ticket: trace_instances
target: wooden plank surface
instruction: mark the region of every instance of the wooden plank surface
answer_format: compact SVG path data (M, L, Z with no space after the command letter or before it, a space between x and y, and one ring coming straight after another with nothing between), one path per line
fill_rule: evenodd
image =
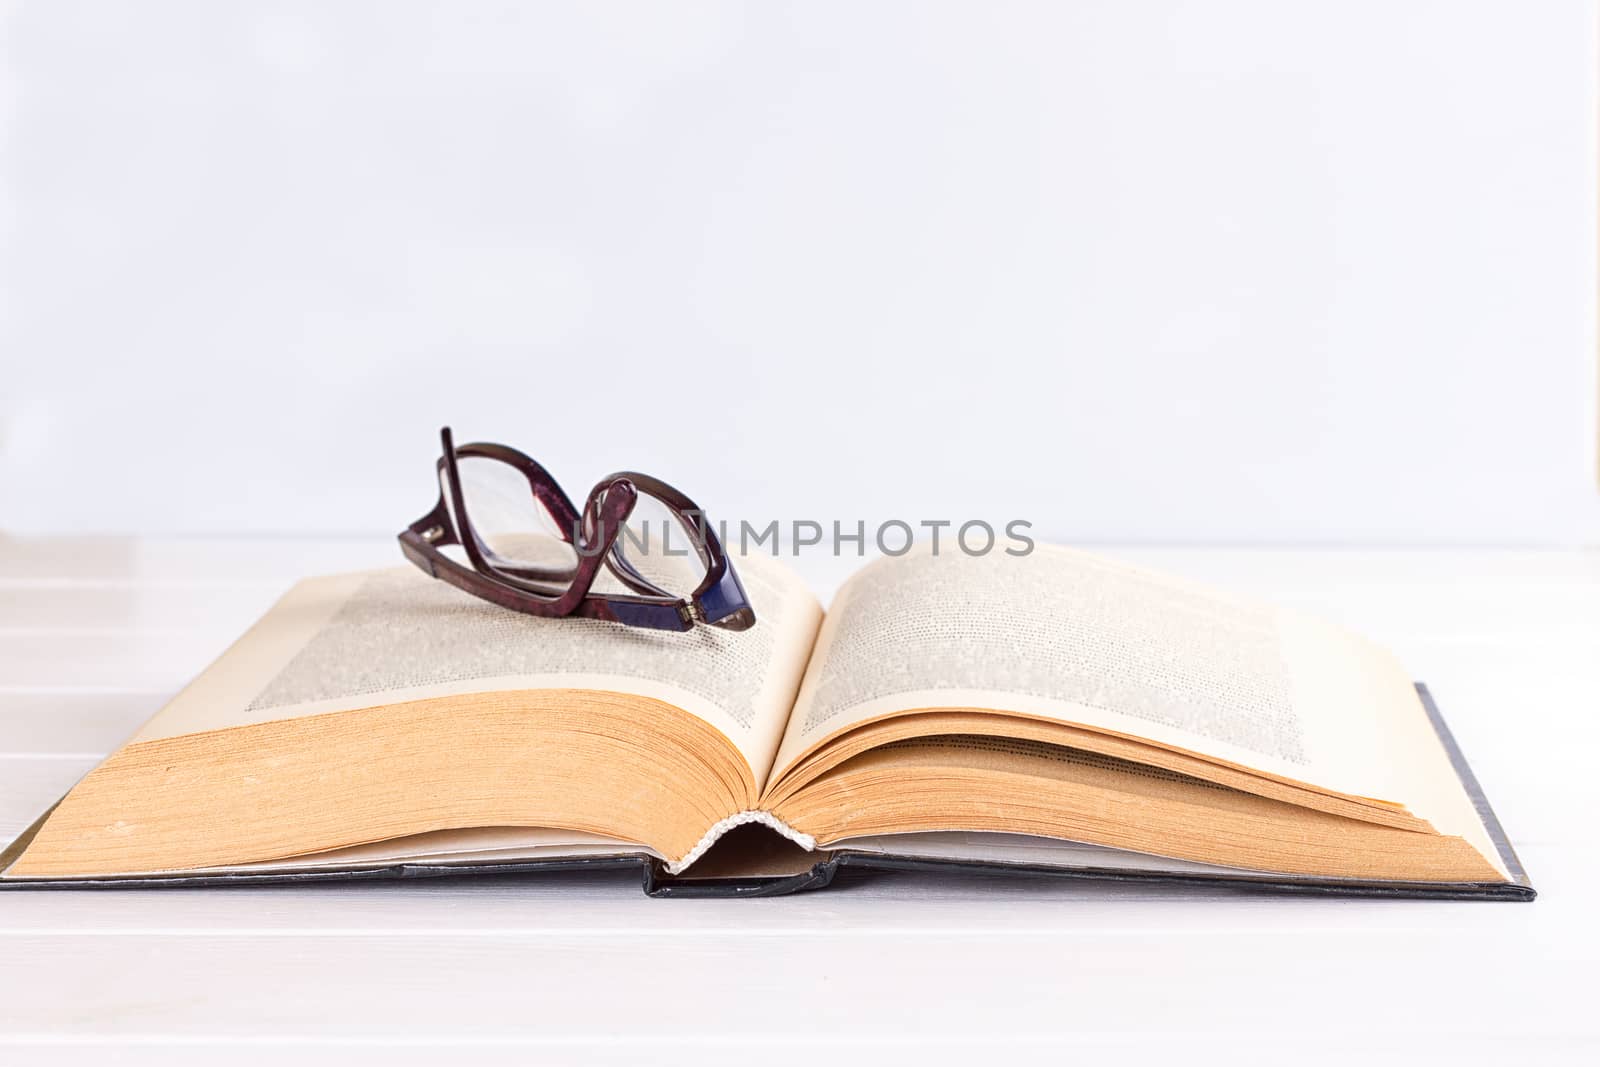
M1126 558L1315 611L1384 640L1432 687L1544 896L1533 906L1326 900L976 876L938 880L903 874L775 901L649 901L628 877L579 875L311 889L0 893L0 1061L265 1062L316 1052L356 1061L429 1062L464 1044L475 1062L633 1062L695 1055L696 1063L814 1063L855 1047L878 1059L968 1060L998 1049L1024 1056L1057 1048L1166 1061L1207 1048L1222 1056L1324 1062L1571 1060L1600 1052L1591 1006L1596 950L1593 756L1600 744L1600 552L1367 552L1148 548L1116 550ZM301 574L393 564L392 543L377 541L0 541L0 834L12 835L129 733ZM855 561L802 561L815 587L826 596Z

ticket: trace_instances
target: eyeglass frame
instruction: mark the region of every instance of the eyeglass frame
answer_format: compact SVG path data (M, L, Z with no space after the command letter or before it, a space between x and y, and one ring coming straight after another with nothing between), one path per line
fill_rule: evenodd
M757 617L741 582L703 511L677 489L649 475L628 471L616 472L600 480L591 491L581 514L551 475L536 460L509 446L480 442L455 447L449 426L440 429L442 455L435 465L441 493L435 508L397 535L404 556L424 572L470 594L512 610L541 617L586 617L650 629L685 632L699 623L739 632L753 626ZM526 478L533 496L554 518L558 535L577 552L578 562L571 569L514 564L496 555L481 538L466 507L457 458L487 458L511 466ZM648 581L625 556L618 539L641 494L651 496L668 509L685 529L706 572L701 582L688 597L677 596ZM633 593L595 593L591 589L603 566ZM443 553L443 547L461 546L472 566L465 566Z

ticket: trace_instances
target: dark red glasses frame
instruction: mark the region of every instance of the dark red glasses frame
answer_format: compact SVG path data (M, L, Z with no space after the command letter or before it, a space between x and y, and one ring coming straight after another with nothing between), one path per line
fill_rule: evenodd
M602 479L590 493L581 514L549 473L529 456L506 446L482 442L455 446L449 427L441 429L442 455L435 466L442 488L436 508L397 535L404 555L426 573L478 597L522 613L551 617L575 615L653 629L687 631L699 622L730 630L746 630L755 623L755 613L734 569L703 512L681 492L655 478L634 472L619 472ZM572 545L578 558L571 567L539 567L498 557L471 526L457 460L474 457L496 460L519 471L527 479L532 496L553 516L562 540ZM689 597L675 595L650 582L626 558L618 539L641 494L648 494L672 512L684 529L706 571L703 579ZM602 565L633 594L596 593L591 590ZM440 550L460 545L472 566L464 566Z

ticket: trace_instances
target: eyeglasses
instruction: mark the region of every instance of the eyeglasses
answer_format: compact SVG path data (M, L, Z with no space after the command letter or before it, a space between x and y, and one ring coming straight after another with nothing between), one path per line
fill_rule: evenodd
M442 456L436 465L441 497L433 510L398 535L404 556L429 575L506 608L536 616L581 616L659 630L686 631L698 622L738 632L755 624L755 613L733 567L703 512L678 490L650 476L632 472L613 473L592 488L581 514L546 469L525 454L501 444L475 443L455 447L449 427L441 429ZM615 592L594 589L603 569L622 588ZM441 551L459 545L470 567ZM660 531L660 552L651 551L652 533Z

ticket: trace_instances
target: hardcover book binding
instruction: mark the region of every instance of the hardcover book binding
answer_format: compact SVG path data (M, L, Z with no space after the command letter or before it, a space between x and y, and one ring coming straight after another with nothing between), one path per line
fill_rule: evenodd
M669 874L661 859L643 852L498 862L408 862L377 866L330 867L83 878L15 878L5 874L49 815L48 810L0 854L0 889L103 889L251 885L305 885L323 882L522 875L576 870L638 872L644 892L653 897L760 897L833 887L856 880L851 875L895 871L917 872L931 877L968 872L1166 884L1204 888L1231 887L1239 889L1333 896L1532 901L1537 896L1501 825L1425 685L1415 686L1442 747L1512 880L1504 883L1438 883L1303 876L1209 869L1200 872L1180 863L1125 867L1092 862L1018 862L948 858L910 842L887 852L849 847L809 852L762 827L743 827L727 834L700 860L678 875Z

